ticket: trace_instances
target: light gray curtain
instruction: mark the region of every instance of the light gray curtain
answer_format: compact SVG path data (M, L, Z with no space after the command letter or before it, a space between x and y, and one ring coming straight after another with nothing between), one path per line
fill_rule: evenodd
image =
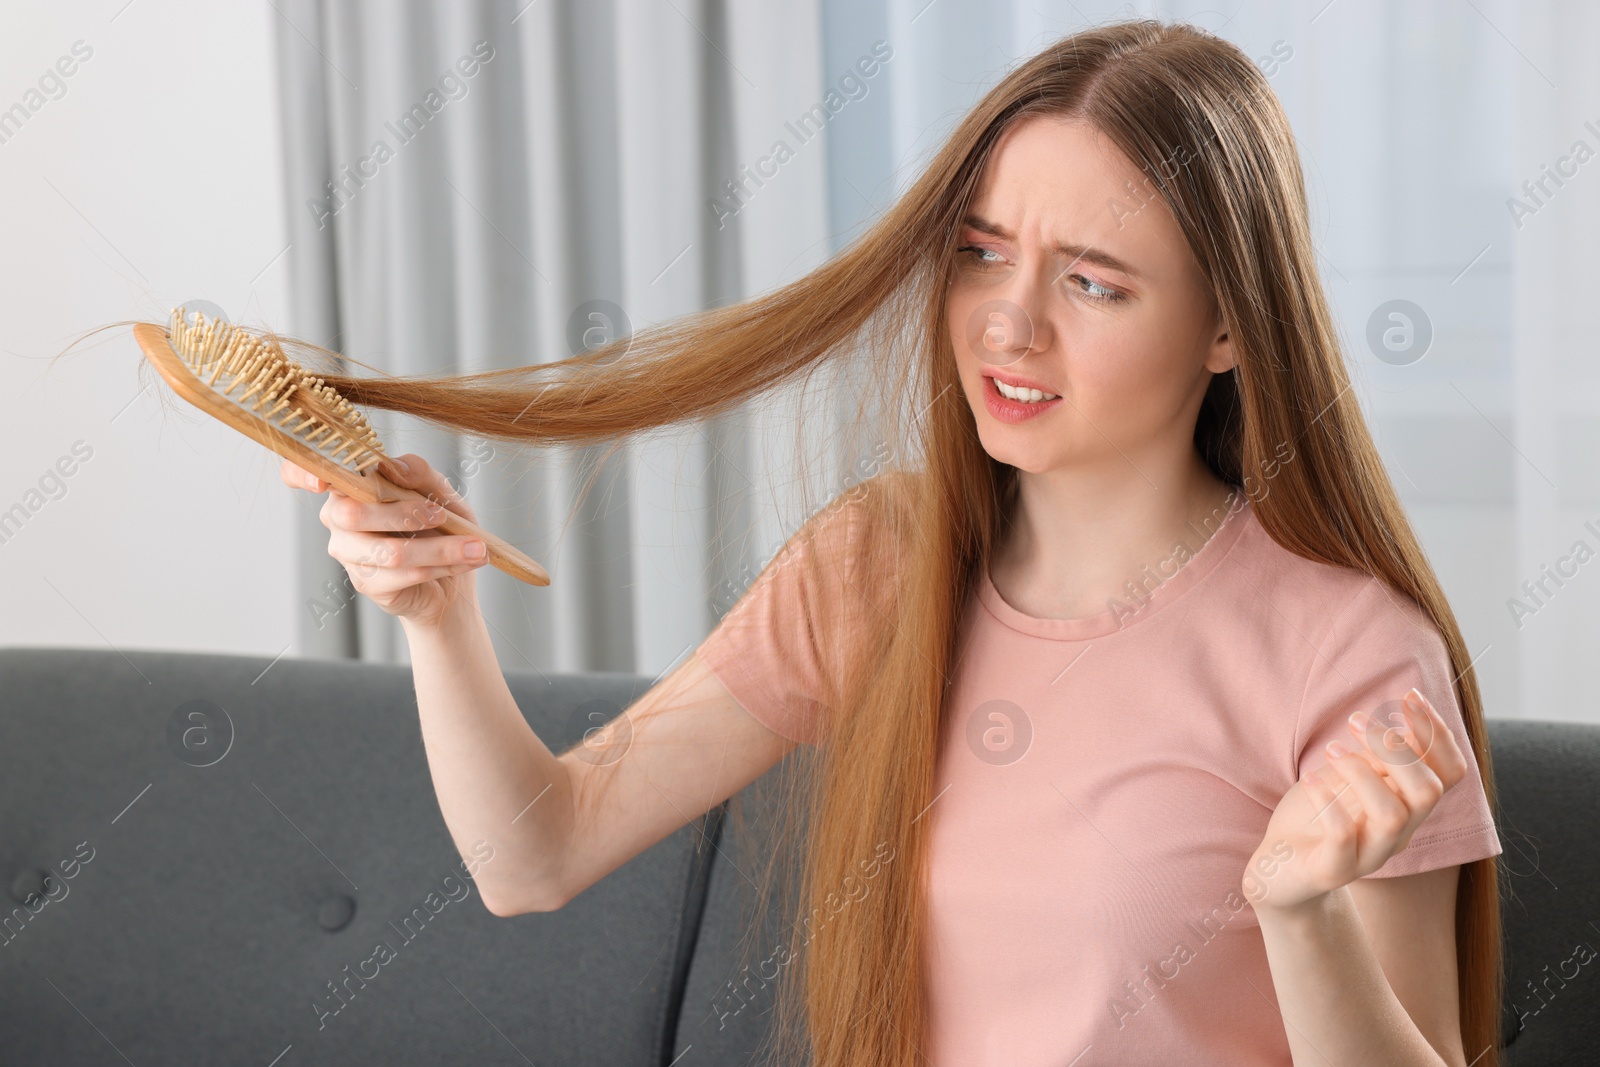
M591 341L766 290L815 266L833 253L822 144L801 147L768 187L741 171L790 135L784 124L824 98L820 12L812 2L733 11L718 3L325 3L297 0L280 4L275 21L291 226L292 332L392 372L463 372L565 357ZM764 409L652 436L606 464L570 523L566 522L596 464L597 449L522 450L450 436L412 420L376 413L390 453L416 451L464 486L483 523L542 561L555 579L549 589L528 588L488 568L480 574L481 601L503 666L661 672L693 647L799 517L785 507L791 456L780 414ZM327 535L308 500L301 523L301 654L403 660L405 643L393 621L350 590L326 550Z
M1600 720L1600 681L1586 666L1600 617L1600 563L1573 563L1577 541L1600 551L1600 389L1593 357L1596 258L1588 244L1600 215L1598 72L1591 60L1600 14L1583 3L1293 2L1141 4L1018 0L813 0L761 6L720 0L354 4L285 0L276 21L289 179L295 331L396 371L466 370L564 356L589 300L625 307L633 327L769 290L822 262L903 191L959 117L1011 66L1066 32L1137 13L1191 21L1230 39L1264 65L1300 142L1323 279L1336 311L1357 391L1387 463L1472 647L1490 715ZM485 571L482 600L505 665L661 671L694 644L798 519L789 483L794 447L781 404L762 404L722 424L687 428L630 451L565 530L562 524L592 457L562 452L521 463L397 423L385 439L454 470L487 523L549 565L556 584L534 591ZM493 46L495 57L322 228L305 205L343 165L354 162L478 40ZM325 619L309 606L302 617L302 653L390 659L404 654L391 622L360 602ZM1420 307L1434 338L1422 359L1384 358L1368 340L1395 299ZM326 532L307 509L299 580L308 602L341 573L325 556ZM832 102L825 136L801 141L792 122L823 100ZM872 78L845 79L879 40L893 53ZM780 139L794 151L774 172L759 167ZM736 202L723 196L730 179L745 187ZM1522 583L1544 583L1536 603Z

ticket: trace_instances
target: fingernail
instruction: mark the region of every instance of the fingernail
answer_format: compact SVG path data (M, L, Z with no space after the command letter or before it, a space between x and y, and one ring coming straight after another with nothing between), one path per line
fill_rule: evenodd
M436 504L429 504L426 509L426 521L430 522L438 522L442 517L444 512L443 508Z
M1351 726L1359 730L1364 728L1367 716L1366 711L1358 710L1350 715L1348 720Z
M397 458L392 458L392 462L402 473L409 474L410 470L409 464L404 460Z
M464 554L467 559L480 559L484 557L485 553L485 547L483 542L479 541L469 541L464 548Z
M1335 740L1328 743L1325 747L1326 752L1330 757L1337 758L1345 755L1349 752L1340 742Z
M318 489L320 480L316 475L308 473L305 479L307 486L312 489Z

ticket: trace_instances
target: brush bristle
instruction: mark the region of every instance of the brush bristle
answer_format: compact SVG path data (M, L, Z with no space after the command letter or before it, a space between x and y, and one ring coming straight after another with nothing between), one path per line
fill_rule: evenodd
M278 344L225 321L208 319L200 312L187 313L182 307L173 309L169 329L170 344L191 371L209 387L357 474L377 464L384 456L382 442L359 410L330 386L285 355ZM294 402L299 392L308 393L317 406L334 417L333 422L310 414Z

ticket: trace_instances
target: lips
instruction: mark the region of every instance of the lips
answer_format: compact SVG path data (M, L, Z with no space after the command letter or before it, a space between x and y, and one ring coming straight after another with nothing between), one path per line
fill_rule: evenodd
M1000 382L1007 380L987 371L981 376L986 381L995 382L994 386L984 386L984 406L999 422L1027 422L1067 402L1062 397L1030 403L1013 400L1000 392ZM1034 385L1026 389L1035 389Z
M1003 373L992 367L982 367L979 372L984 376L992 378L1003 383L1013 389L1033 389L1045 394L1060 397L1060 391L1040 382L1007 373Z

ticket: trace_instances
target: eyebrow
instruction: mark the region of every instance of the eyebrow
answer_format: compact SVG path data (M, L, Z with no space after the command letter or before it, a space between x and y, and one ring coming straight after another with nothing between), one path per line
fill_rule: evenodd
M1048 246L1048 251L1054 254L1099 265L1137 279L1143 278L1141 273L1121 259L1111 254L1087 245L1068 244ZM963 221L964 225L980 232L1005 240L1015 240L1015 235L1007 231L1000 225L975 214L968 214Z

